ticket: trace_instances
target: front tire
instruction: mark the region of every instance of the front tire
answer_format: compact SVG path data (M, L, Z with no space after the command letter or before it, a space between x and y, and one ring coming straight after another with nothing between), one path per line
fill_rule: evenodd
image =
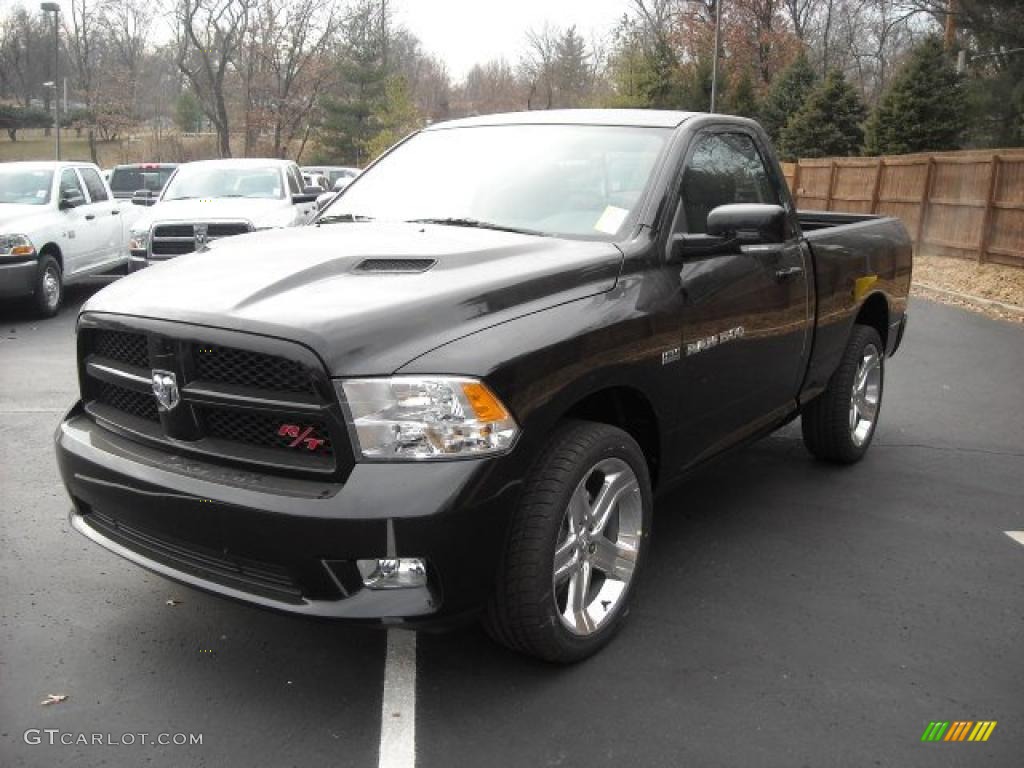
M815 457L830 462L848 464L859 461L866 452L873 438L879 417L884 383L884 347L877 331L869 326L857 324L853 329L839 366L832 376L825 391L803 409L801 422L803 439L806 447Z
M528 474L502 558L497 584L485 616L485 626L493 638L512 649L550 662L569 663L591 656L612 638L627 615L637 573L644 560L651 523L652 497L647 463L639 446L627 433L610 425L572 420L557 430Z
M37 314L43 317L52 317L58 313L64 296L64 287L61 267L53 256L48 254L40 257L33 299Z

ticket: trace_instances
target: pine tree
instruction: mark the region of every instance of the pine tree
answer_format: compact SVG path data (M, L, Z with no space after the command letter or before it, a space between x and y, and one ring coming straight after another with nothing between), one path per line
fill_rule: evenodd
M575 26L570 26L558 39L555 48L554 74L556 97L559 106L572 107L585 104L589 96L591 83L589 57L584 39L577 31Z
M823 83L812 92L801 109L792 116L782 131L778 148L782 159L790 161L803 158L858 155L863 141L862 124L865 118L866 110L862 99L839 70L833 70L828 73Z
M782 130L788 121L801 109L810 94L818 84L818 76L802 50L792 64L780 73L773 83L761 106L760 121L762 125L774 141L778 143Z
M373 160L400 140L420 127L420 115L414 102L406 78L400 75L396 75L388 79L383 100L375 106L369 121L376 133L365 143L363 149L368 162Z
M963 84L938 38L929 38L914 50L906 63L895 77L868 121L866 128L866 152L871 155L908 153L958 149L967 123L967 114Z
M758 103L751 78L748 70L744 70L738 81L726 95L727 97L724 101L725 113L752 118L756 118L758 114Z
M370 118L386 99L386 88L390 72L387 56L388 42L392 32L390 19L384 7L379 8L374 0L359 0L352 9L343 31L345 53L339 64L340 95L324 101L324 119L319 132L321 148L319 157L327 162L363 166L368 160L366 149L376 130Z

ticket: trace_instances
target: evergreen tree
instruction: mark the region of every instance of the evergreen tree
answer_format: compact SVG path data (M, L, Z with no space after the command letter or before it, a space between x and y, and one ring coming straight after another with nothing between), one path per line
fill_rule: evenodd
M745 70L733 88L727 93L723 105L726 113L755 119L758 115L758 103L751 78L748 70Z
M203 116L202 109L199 101L191 90L186 89L182 91L176 102L175 109L175 123L182 133L200 132Z
M373 160L403 138L420 127L420 115L414 102L406 79L399 74L390 78L387 83L383 100L374 107L369 123L376 132L364 145L364 154L368 162Z
M774 141L778 143L782 130L788 121L801 109L810 94L818 84L817 74L807 58L805 53L802 49L795 61L775 78L761 106L760 121L762 125Z
M321 149L319 156L326 161L361 166L368 162L367 147L377 129L370 118L386 99L386 87L390 73L387 55L392 23L384 7L379 8L375 0L360 0L351 11L343 30L344 55L339 65L340 95L324 102L324 117L319 134Z
M576 26L569 26L557 41L555 49L554 76L555 82L556 100L559 106L568 107L580 106L586 103L591 89L591 78L587 48L583 38L576 30Z
M866 111L863 101L839 70L831 70L823 82L812 92L801 109L791 116L781 134L778 149L783 160L791 161L802 158L858 155L863 141L863 131L861 125L865 119Z
M866 126L866 152L871 155L908 153L958 149L967 123L965 95L962 81L945 52L939 39L929 38L914 50L909 59L895 77L872 114Z

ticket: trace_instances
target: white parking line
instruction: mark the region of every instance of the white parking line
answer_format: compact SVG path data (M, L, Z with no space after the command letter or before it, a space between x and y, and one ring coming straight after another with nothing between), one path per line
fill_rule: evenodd
M1012 539L1020 544L1024 545L1024 531L1005 531L1004 533Z
M380 746L378 768L415 768L415 705L416 669L416 632L390 628L387 634L387 649L381 717Z

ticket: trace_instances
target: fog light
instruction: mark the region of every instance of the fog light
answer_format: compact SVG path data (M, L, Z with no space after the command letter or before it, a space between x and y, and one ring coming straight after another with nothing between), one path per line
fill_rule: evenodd
M423 558L391 558L389 559L362 559L357 561L357 567L361 575L364 586L370 589L397 589L422 587L426 585L426 564Z

